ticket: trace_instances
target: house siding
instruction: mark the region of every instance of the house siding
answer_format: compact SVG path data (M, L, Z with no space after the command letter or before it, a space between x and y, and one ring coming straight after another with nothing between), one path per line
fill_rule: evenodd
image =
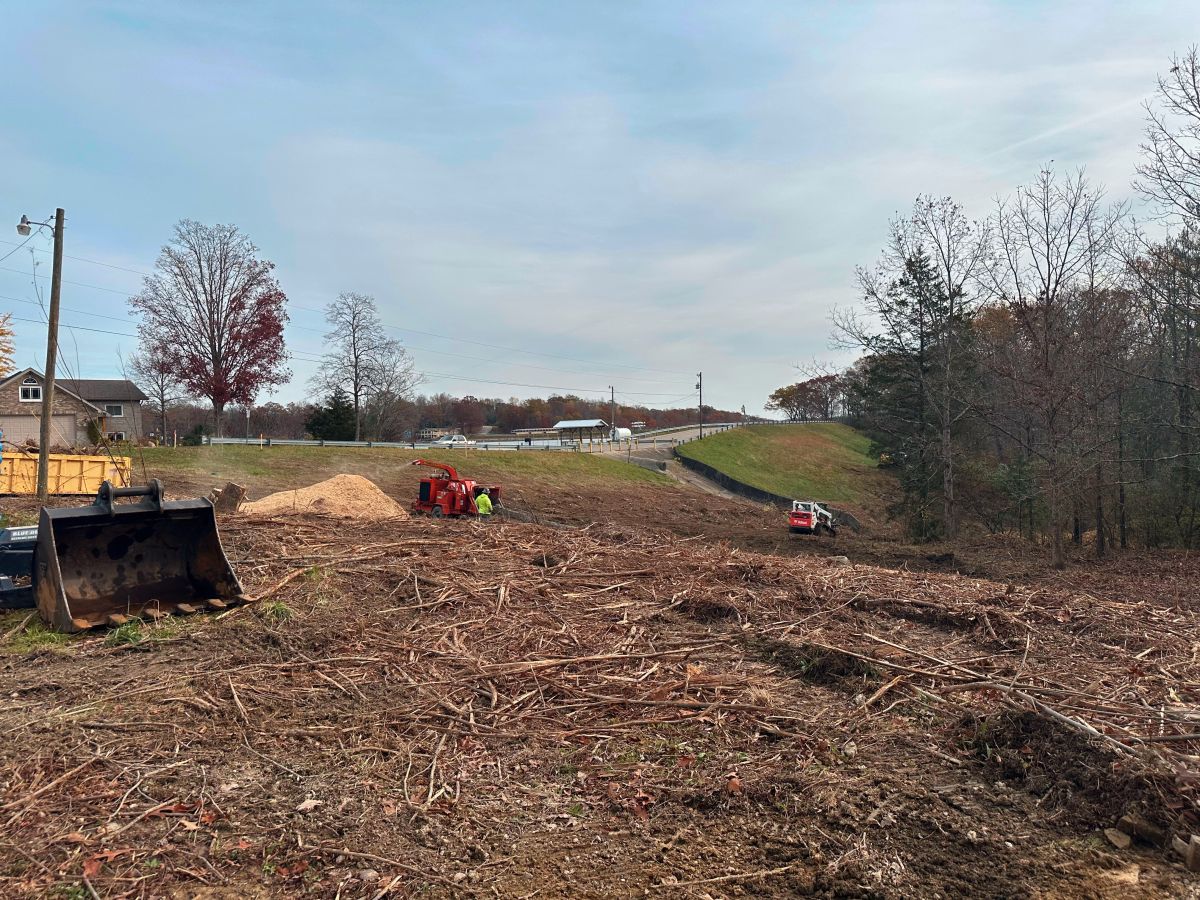
M88 405L65 393L55 390L52 415L71 415L75 417L76 431L75 442L87 443L87 421L95 416L95 412ZM20 397L21 378L4 386L0 393L0 416L41 416L41 402L21 402Z
M110 433L117 432L124 432L128 440L135 440L144 436L143 425L142 404L137 401L108 399L110 400L92 399L91 403L103 410L110 404L118 404L122 406L124 415L120 418L107 418L106 431Z

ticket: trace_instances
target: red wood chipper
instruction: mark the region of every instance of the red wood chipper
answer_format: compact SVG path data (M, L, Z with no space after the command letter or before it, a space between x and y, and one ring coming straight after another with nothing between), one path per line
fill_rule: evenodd
M455 468L447 464L421 459L417 459L411 464L441 471L420 479L418 499L412 504L412 511L429 514L436 518L480 515L476 499L486 491L493 506L500 506L501 487L497 485L482 485L473 480L460 478Z

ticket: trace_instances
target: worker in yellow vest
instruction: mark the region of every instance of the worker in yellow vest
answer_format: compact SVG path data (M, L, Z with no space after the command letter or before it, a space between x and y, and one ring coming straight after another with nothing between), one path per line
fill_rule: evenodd
M483 488L481 492L475 499L477 511L480 516L489 516L492 514L493 506L489 496L489 492L487 488Z

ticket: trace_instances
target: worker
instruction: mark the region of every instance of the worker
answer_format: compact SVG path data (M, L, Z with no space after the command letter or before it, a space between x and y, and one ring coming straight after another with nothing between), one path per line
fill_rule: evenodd
M489 496L489 489L483 488L475 500L478 513L482 518L492 514L493 506Z

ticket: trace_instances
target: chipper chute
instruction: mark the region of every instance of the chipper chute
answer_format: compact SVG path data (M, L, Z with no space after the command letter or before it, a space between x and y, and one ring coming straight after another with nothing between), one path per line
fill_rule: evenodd
M32 588L41 617L56 630L73 632L108 624L120 624L132 617L150 618L223 608L243 601L242 589L222 549L212 503L205 499L164 501L162 483L156 480L143 487L115 488L106 480L92 505L86 507L42 509L33 561ZM136 502L118 503L123 498L136 498Z

